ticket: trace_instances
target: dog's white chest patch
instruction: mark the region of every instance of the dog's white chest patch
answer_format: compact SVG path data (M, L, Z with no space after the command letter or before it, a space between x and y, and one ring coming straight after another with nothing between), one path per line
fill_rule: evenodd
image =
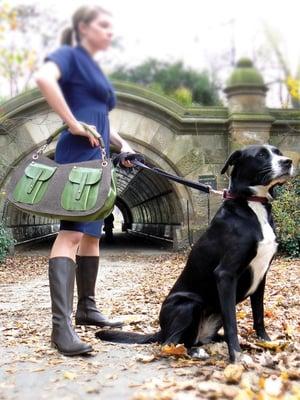
M258 244L257 253L254 259L250 262L250 266L252 270L253 276L253 280L251 286L247 292L247 296L253 294L257 288L259 284L263 278L277 249L277 244L275 234L271 226L268 221L268 217L267 212L263 204L255 202L249 201L248 203L249 207L253 210L257 217L261 227L263 238Z
M207 317L208 318L202 319L200 320L198 328L198 332L197 337L195 343L196 344L200 342L204 344L208 343L213 335L217 333L218 327L220 326L221 322L222 319L220 315L216 314L212 314Z

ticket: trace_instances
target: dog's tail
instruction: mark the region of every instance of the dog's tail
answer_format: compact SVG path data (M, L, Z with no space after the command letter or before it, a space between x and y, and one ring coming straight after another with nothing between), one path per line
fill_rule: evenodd
M162 341L161 340L161 331L151 334L141 334L130 332L126 332L114 330L101 330L103 331L98 331L95 335L97 338L102 340L107 341L118 343L135 344L148 344Z

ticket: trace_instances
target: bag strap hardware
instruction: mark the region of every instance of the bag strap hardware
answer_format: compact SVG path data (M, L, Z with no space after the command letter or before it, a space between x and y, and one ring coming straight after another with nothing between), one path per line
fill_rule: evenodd
M48 146L48 143L47 143L43 145L34 153L33 152L32 158L33 160L37 160L38 159L40 154L44 154L43 153Z

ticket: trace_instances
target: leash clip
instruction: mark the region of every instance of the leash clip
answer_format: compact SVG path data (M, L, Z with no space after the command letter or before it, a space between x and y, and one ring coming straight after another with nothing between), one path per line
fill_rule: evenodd
M207 185L208 189L209 189L209 193L211 193L215 194L220 195L224 198L224 192L227 190L225 189L222 191L213 189L211 185Z
M43 153L47 147L48 145L48 143L47 143L43 145L34 153L33 152L32 159L37 160L35 159L39 159L38 158L41 153L42 155Z

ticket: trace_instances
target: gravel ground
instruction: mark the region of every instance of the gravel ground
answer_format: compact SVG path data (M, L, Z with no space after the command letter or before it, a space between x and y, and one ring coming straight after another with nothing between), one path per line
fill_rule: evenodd
M33 246L24 246L0 268L0 399L11 400L59 399L74 400L81 399L122 400L184 400L216 398L227 399L284 399L295 400L300 398L299 315L299 261L276 260L269 275L266 297L266 325L274 341L273 348L266 350L258 346L253 335L251 314L248 302L244 302L237 310L239 325L240 340L246 353L252 357L253 363L233 367L234 371L228 370L227 350L225 344L212 344L204 348L211 357L201 360L190 359L183 353L177 357L171 350L168 357L157 344L148 346L111 344L98 341L94 336L98 328L75 328L82 339L92 344L94 351L89 357L65 357L50 347L51 320L49 291L47 275L47 257L49 253L49 242ZM134 245L130 246L125 238L123 243L103 247L97 286L97 303L105 314L121 317L125 323L124 331L152 332L157 329L157 317L161 303L185 263L186 254L173 252L166 246L150 245L144 241L136 240Z

